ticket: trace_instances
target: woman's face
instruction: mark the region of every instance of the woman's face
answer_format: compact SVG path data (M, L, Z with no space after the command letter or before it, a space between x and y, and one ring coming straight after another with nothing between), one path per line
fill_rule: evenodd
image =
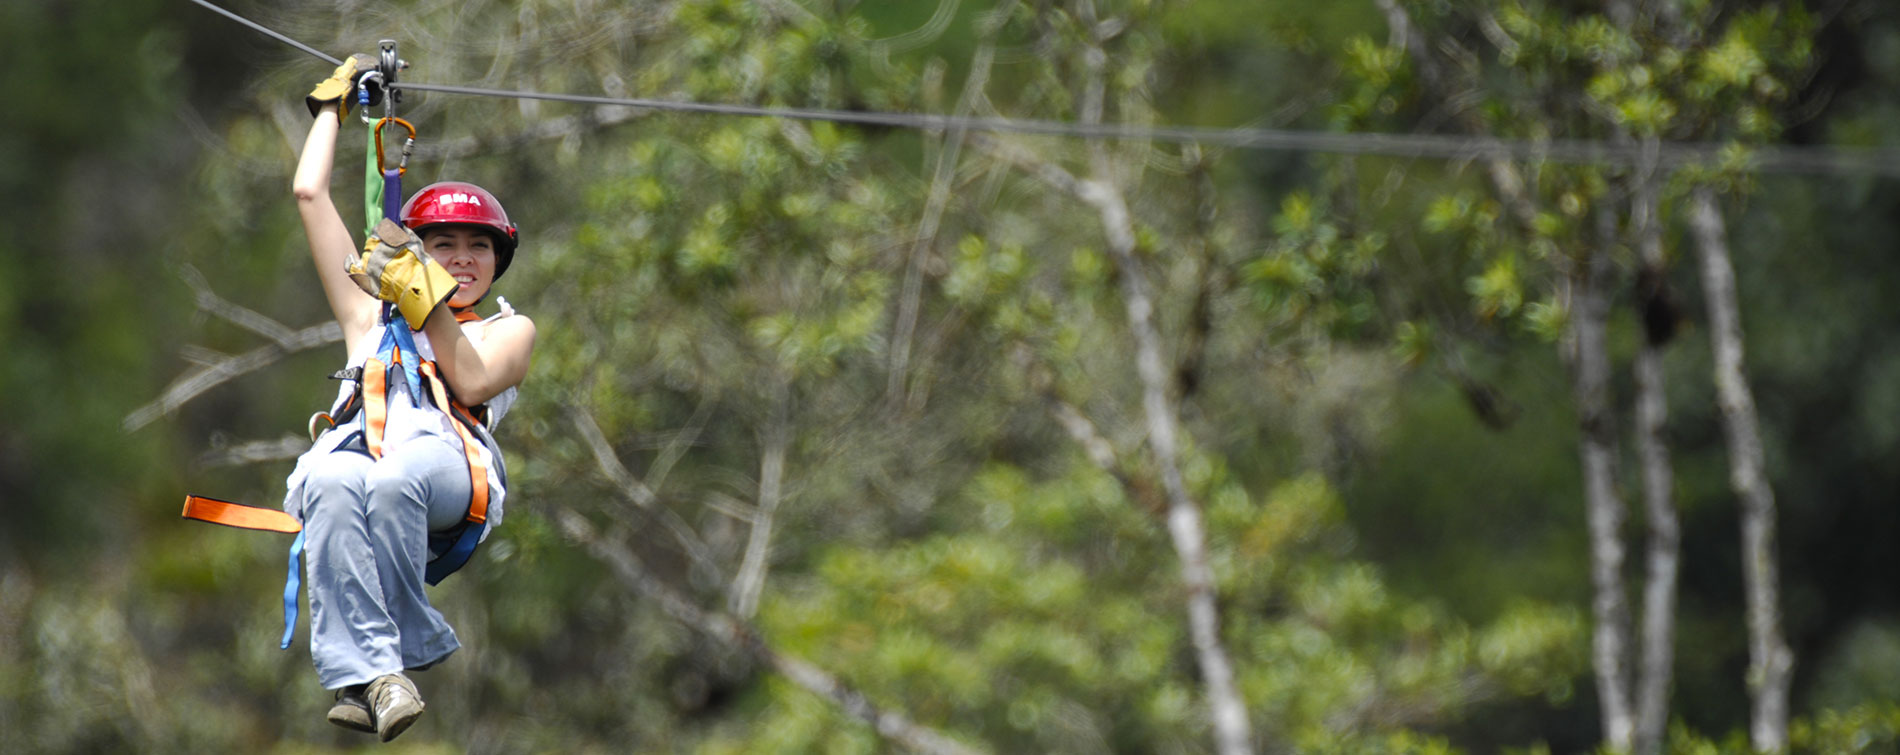
M458 282L457 292L449 298L449 305L454 308L470 307L486 294L493 281L496 262L495 242L488 232L465 226L440 226L427 229L422 234L424 250Z

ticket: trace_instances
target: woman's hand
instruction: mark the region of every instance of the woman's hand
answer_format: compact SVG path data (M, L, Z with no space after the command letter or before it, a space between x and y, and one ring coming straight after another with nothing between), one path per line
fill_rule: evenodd
M314 118L321 114L323 106L334 103L339 106L339 115L347 115L349 108L353 105L358 87L365 74L377 70L377 63L369 55L353 55L341 62L330 77L318 83L306 98L306 103ZM380 104L382 89L372 79L372 84L365 88L369 95L368 105Z

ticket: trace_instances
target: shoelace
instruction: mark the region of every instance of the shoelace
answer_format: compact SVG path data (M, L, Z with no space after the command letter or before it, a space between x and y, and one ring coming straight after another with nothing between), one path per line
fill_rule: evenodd
M391 697L398 691L414 698L417 694L407 679L400 677L393 681L376 686L374 698L371 702L374 710L383 710L397 701Z

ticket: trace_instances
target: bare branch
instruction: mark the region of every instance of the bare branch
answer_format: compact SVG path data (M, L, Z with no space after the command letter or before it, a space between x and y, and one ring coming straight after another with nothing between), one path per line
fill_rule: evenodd
M1430 95L1447 101L1456 96L1459 87L1452 84L1445 66L1432 55L1429 43L1415 26L1406 10L1395 0L1375 0L1385 14L1393 39L1404 44ZM1528 228L1534 227L1537 213L1535 204L1530 198L1516 166L1503 158L1493 155L1485 160L1488 172L1506 205L1521 224ZM1488 131L1485 125L1476 119L1475 111L1468 108L1459 108L1460 123L1468 133L1483 135Z
M735 650L740 650L799 686L830 701L850 715L870 724L882 737L914 751L936 755L974 755L981 752L937 730L919 724L900 713L879 708L863 694L817 666L802 659L777 652L748 622L700 607L654 576L632 550L617 540L599 536L586 518L566 507L557 507L553 513L566 536L580 543L599 560L606 564L626 588L655 603L681 623Z
M881 46L886 54L893 52L902 52L918 48L931 43L940 37L950 27L960 4L960 0L940 0L933 14L921 27L892 36L873 40L873 44Z
M1160 335L1154 321L1154 299L1137 255L1137 239L1132 216L1122 195L1106 174L1082 181L1052 162L983 138L978 144L1094 208L1100 217L1109 252L1118 266L1126 316L1136 349L1135 365L1142 387L1148 444L1155 460L1168 501L1167 525L1178 557L1187 594L1190 633L1202 675L1215 732L1217 750L1225 755L1252 753L1252 734L1244 701L1235 682L1232 666L1220 635L1220 620L1206 548L1205 527L1200 506L1187 489L1179 464L1179 415L1169 391L1169 372L1162 354Z
M691 446L697 441L718 401L716 397L708 397L701 400L686 424L667 444L660 452L648 469L648 476L653 487L660 488L664 486L665 479L673 467Z
M295 109L287 98L278 98L277 102L270 110L272 121L284 140L287 154L294 155L298 154L307 136L311 120L301 109ZM282 170L281 163L277 168Z
M890 350L890 367L887 382L887 400L892 408L901 407L907 390L912 344L921 306L921 294L925 255L936 242L942 216L948 203L962 148L968 133L962 128L956 128L947 135L934 167L930 191L906 261L905 273ZM987 84L995 53L994 36L996 29L989 29L972 58L971 66L954 113L959 118L968 115L982 97ZM1013 3L1000 11L1006 15L1013 7ZM953 11L956 2L947 2Z
M777 124L780 134L786 138L792 148L811 165L817 165L822 163L825 156L805 123L789 119L781 119Z
M716 578L722 573L712 555L710 550L687 523L667 507L660 505L657 495L622 464L591 414L582 408L574 407L571 411L571 421L594 455L601 472L615 484L625 498L637 507L658 519L697 566Z
M198 457L196 463L202 467L236 466L257 463L294 459L310 449L313 443L307 438L287 434L276 439L247 441L234 444L218 445Z
M1740 502L1750 650L1748 685L1752 696L1751 739L1757 752L1781 752L1787 748L1789 687L1795 658L1782 635L1776 536L1776 501L1767 473L1757 411L1744 370L1743 336L1733 267L1724 220L1713 191L1705 186L1693 191L1690 221L1700 262L1714 361L1714 376L1730 459L1730 483Z
M179 356L189 362L201 368L212 367L231 358L231 355L201 346L187 344L180 349Z
M276 321L252 310L227 301L213 293L209 283L193 265L183 265L178 273L194 292L198 309L220 317L234 324L258 334L287 349L291 347L297 336L296 332Z
M1667 432L1666 376L1663 357L1670 335L1654 322L1659 318L1674 318L1674 313L1656 313L1655 308L1667 307L1667 282L1656 165L1657 141L1653 136L1644 142L1644 153L1649 156L1634 177L1629 228L1642 263L1638 282L1645 321L1651 324L1634 363L1636 393L1636 446L1640 462L1643 501L1648 529L1639 658L1635 682L1636 725L1633 750L1645 755L1664 751L1674 659L1675 623L1680 555L1680 526L1673 495L1674 477Z
M1580 435L1579 453L1584 482L1593 592L1593 666L1596 673L1603 736L1606 746L1619 751L1630 751L1635 726L1631 706L1628 662L1630 619L1622 572L1626 554L1621 532L1626 515L1625 505L1616 488L1616 436L1613 405L1610 394L1610 358L1608 346L1612 268L1609 249L1615 242L1615 218L1607 205L1598 209L1598 240L1602 247L1588 257L1574 283L1578 291L1569 337L1574 353L1571 364Z
M1146 278L1135 255L1136 241L1132 219L1120 192L1103 181L1088 181L1079 186L1081 198L1099 210L1110 250L1119 265L1127 318L1136 343L1136 369L1143 385L1143 404L1148 423L1148 441L1158 465L1169 502L1168 526L1178 554L1188 596L1190 628L1207 691L1219 751L1227 755L1252 752L1252 737L1245 707L1220 635L1218 611L1213 590L1213 577L1205 550L1205 530L1200 507L1186 488L1177 457L1178 413L1168 393L1168 374L1154 321L1154 306Z
M159 398L128 413L121 426L127 432L135 431L162 416L169 415L200 394L227 381L270 365L287 355L343 340L341 329L337 322L331 321L293 332L286 340L287 345L269 344L236 356L229 357L207 368L190 373L178 379L163 392Z
M1098 468L1119 478L1123 476L1120 465L1108 440L1101 436L1093 422L1074 405L1058 398L1051 397L1051 411L1057 421L1083 449L1090 459Z
M573 424L594 455L601 471L607 478L621 488L627 499L642 509L651 510L657 506L657 495L622 464L591 414L583 409L576 407L571 410Z
M1082 181L1062 167L1013 143L985 134L972 134L970 140L991 155L1042 181L1056 189L1072 196L1080 196Z
M734 497L718 491L710 491L702 504L707 508L741 522L752 523L757 516L756 509L750 504Z
M794 24L803 23L823 23L824 19L793 0L765 0L761 4L783 19Z
M1080 99L1079 116L1082 123L1090 125L1100 124L1104 114L1106 88L1105 73L1107 57L1098 40L1092 37L1083 52L1086 74ZM1107 147L1102 140L1091 140L1087 145L1092 171L1099 178L1105 180L1113 174L1108 160ZM1083 0L1079 4L1080 21L1086 26L1094 28L1098 24L1094 4L1091 0Z
M1436 60L1431 57L1428 41L1416 30L1408 13L1394 0L1374 0L1386 17L1389 31L1388 44L1401 47L1411 55L1422 79L1429 89L1442 91L1445 76Z
M174 411L203 392L232 379L272 364L287 355L342 340L341 326L332 320L296 331L254 311L227 301L213 293L207 281L193 266L185 265L178 273L193 290L198 308L269 339L272 343L235 356L228 356L200 347L185 347L184 358L202 367L177 379L155 400L129 413L121 423L125 432L132 432Z
M1624 502L1615 487L1616 442L1612 401L1609 396L1609 357L1606 344L1609 309L1610 262L1607 249L1581 253L1579 263L1565 270L1576 296L1566 347L1570 352L1574 398L1579 416L1580 456L1590 537L1593 592L1593 659L1604 742L1611 749L1630 751L1635 729L1628 664L1630 617L1622 573L1625 551L1620 532L1625 517ZM1395 40L1404 42L1429 96L1444 100L1468 82L1453 82L1450 67L1442 64L1398 0L1374 0L1385 14ZM1494 155L1484 161L1501 200L1522 227L1535 228L1537 206L1515 165ZM1462 109L1455 116L1468 134L1485 134L1486 126L1474 110ZM1599 241L1606 246L1614 242L1615 217L1606 212L1599 212ZM1479 25L1502 50L1516 43L1488 18ZM1440 49L1451 49L1453 41L1444 39Z
M789 418L791 395L788 376L780 376L775 392L773 418L763 434L761 466L757 504L742 564L732 586L728 609L742 619L750 620L756 611L769 565L770 544L775 513L780 503L786 456L791 434Z

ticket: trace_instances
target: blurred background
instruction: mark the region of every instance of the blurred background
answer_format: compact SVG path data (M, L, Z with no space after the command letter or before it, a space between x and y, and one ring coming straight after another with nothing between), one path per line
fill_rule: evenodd
M522 229L523 248L498 289L541 333L521 401L498 430L512 477L507 520L465 569L432 592L466 647L417 679L430 710L392 752L1682 752L1893 752L1900 725L1899 533L1900 259L1893 254L1900 171L1883 149L1900 143L1900 11L1887 2L1267 0L782 0L230 1L227 8L337 57L397 39L407 82L763 106L1241 129L1301 135L1424 134L1451 150L1228 146L833 124L409 91L398 111L420 131L406 186L458 178L490 187ZM303 630L279 652L285 538L180 520L186 491L277 507L309 413L325 408L340 358L288 189L309 119L301 98L333 66L183 0L13 0L0 6L0 193L0 580L0 752L343 752L373 741L327 725ZM353 116L339 145L334 194L348 219L366 146ZM1589 161L1500 156L1485 139L1596 144ZM1739 348L1752 403L1720 393L1718 349ZM1763 486L1732 485L1749 464L1747 423L1757 424ZM1772 524L1766 552L1743 537Z

